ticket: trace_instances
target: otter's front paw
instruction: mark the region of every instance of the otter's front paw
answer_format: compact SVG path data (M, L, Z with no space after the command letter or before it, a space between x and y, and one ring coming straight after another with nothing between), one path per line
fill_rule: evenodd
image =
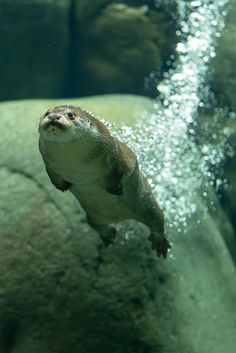
M165 237L161 238L161 239L152 234L151 234L149 238L152 244L152 249L157 251L156 252L158 257L163 256L165 259L167 256L167 254L170 249L171 249L171 245Z

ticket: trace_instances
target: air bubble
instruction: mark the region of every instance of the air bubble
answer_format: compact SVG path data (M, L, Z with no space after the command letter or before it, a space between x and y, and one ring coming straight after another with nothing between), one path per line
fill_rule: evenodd
M179 38L176 48L178 59L168 72L164 73L164 80L156 87L162 98L154 102L155 114L146 115L132 129L125 127L119 131L114 132L115 136L128 143L138 156L141 168L153 187L153 191L159 203L164 211L167 225L171 228L175 228L178 232L186 226L188 218L192 216L197 210L197 201L198 195L203 195L206 199L210 197L207 191L215 184L218 188L227 183L223 181L217 176L217 172L224 158L227 140L231 133L230 129L225 128L219 139L218 123L226 113L216 109L212 119L213 123L201 126L202 139L200 145L196 146L195 136L200 137L196 131L197 123L195 119L199 108L209 104L206 100L209 94L209 90L205 85L205 79L209 69L208 63L215 55L214 41L215 37L220 36L223 25L222 10L228 1L224 0L211 4L211 0L197 0L189 2L182 0L178 0L180 12L180 30L176 32ZM227 153L233 153L228 146ZM189 13L188 20L184 17ZM171 57L170 63L175 58ZM200 224L200 218L196 224Z

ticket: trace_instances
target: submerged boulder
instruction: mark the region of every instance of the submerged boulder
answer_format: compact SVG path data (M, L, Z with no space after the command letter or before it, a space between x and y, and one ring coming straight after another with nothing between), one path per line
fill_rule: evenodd
M139 7L137 1L131 5L128 1L121 3L106 1L95 2L97 11L93 13L90 5L86 2L77 1L75 9L76 11L76 24L78 41L77 48L77 77L80 77L77 88L79 94L112 93L118 92L142 94L145 90L144 85L145 78L153 71L157 71L160 75L162 68L170 53L174 51L174 44L176 40L176 26L171 16L153 5L149 7L143 1L139 2ZM88 17L84 15L86 13Z
M172 255L165 260L157 257L151 249L146 228L133 222L130 226L132 236L126 238L121 228L114 245L106 249L101 242L97 233L87 225L84 213L72 194L59 192L49 181L37 145L38 138L37 129L39 116L50 106L66 103L66 101L36 101L0 103L1 135L0 186L0 353L33 353L95 353L144 353L200 353L233 353L236 345L235 329L236 325L235 303L236 299L235 269L218 225L210 214L205 214L203 201L198 194L194 201L197 205L197 211L187 225L185 234L178 233L175 229L167 229L167 233L173 244ZM104 96L67 102L82 106L107 119L115 120L130 116L132 122L139 118L142 110L152 110L152 102L146 98L134 96ZM217 204L217 213L222 211Z
M232 152L230 157L226 159L224 167L225 175L227 179L228 183L228 187L223 194L222 203L234 227L235 233L235 242L236 240L236 152L236 121L235 116L234 118L225 123L227 129L231 128L232 132L229 141L233 154L232 156ZM236 245L235 247L235 254L236 252ZM236 259L236 254L235 257Z
M176 39L175 29L175 20L170 16L169 6L163 1L158 2L160 6L156 7L156 1L124 1L98 0L94 1L76 0L0 0L0 31L1 35L0 74L1 81L0 92L0 101L7 100L29 98L69 97L73 96L114 92L143 94L145 76L149 75L152 70L158 70L160 75L166 59L173 50Z
M216 51L216 55L212 63L213 70L212 85L213 90L217 96L217 100L223 105L228 105L232 107L235 112L236 108L236 104L235 100L236 92L236 73L235 69L236 55L235 39L236 35L236 25L235 21L236 11L236 1L232 0L229 4L228 13L225 19L225 27L223 31L221 36L218 41L218 45Z

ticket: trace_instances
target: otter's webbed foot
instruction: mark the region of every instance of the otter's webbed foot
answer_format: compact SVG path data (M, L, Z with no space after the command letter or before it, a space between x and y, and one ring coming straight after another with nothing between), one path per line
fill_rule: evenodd
M105 245L108 246L112 244L114 242L116 235L117 232L115 228L110 226L101 226L97 228L98 234L99 232L100 237Z
M159 238L161 237L156 236L153 234L151 234L149 238L152 244L152 249L157 251L156 252L158 257L163 256L165 259L167 256L167 252L168 254L169 249L171 249L171 245L165 237Z
M95 222L87 215L87 220L89 225L98 232L101 239L106 246L107 246L111 245L114 241L117 232L115 228L109 225L100 225Z

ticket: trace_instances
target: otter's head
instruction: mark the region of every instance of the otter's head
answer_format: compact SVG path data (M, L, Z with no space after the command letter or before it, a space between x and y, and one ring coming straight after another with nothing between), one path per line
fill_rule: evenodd
M46 140L54 142L69 142L79 138L83 138L86 135L96 134L97 132L96 128L94 125L94 119L92 115L85 111L80 108L75 107L70 105L61 105L48 110L45 114L41 117L39 125L39 132L41 137Z

